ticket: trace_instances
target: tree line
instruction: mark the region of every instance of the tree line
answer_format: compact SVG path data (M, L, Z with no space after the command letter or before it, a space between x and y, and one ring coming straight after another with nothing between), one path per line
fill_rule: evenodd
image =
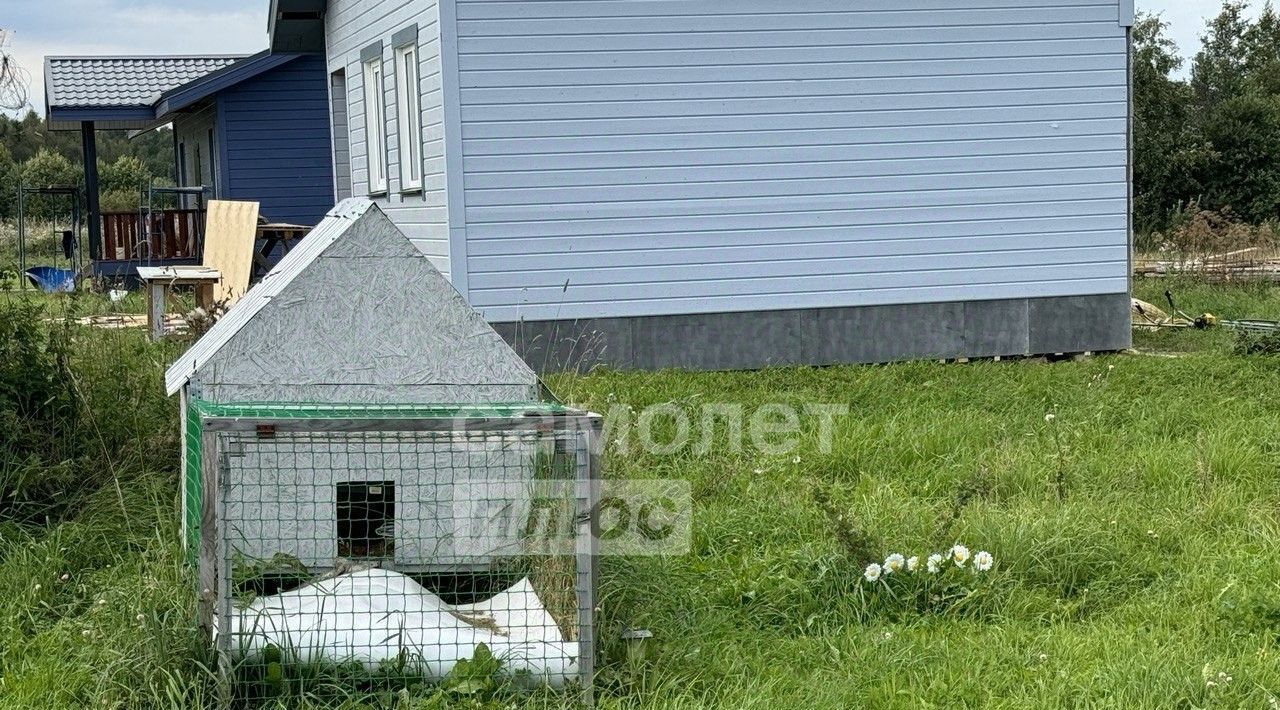
M1167 24L1158 16L1140 16L1133 33L1135 228L1140 235L1171 228L1188 206L1219 211L1249 223L1260 224L1280 219L1280 17L1268 1L1256 20L1247 19L1248 2L1228 1L1208 24L1190 66L1190 77L1180 77L1184 61L1167 34Z
M18 118L0 115L0 220L17 218L17 192L20 185L31 187L82 186L83 180L81 136L79 131L51 131L33 110ZM137 209L141 187L154 178L172 184L174 168L172 132L167 127L129 138L126 131L97 131L100 200L103 210ZM26 200L26 213L34 220L61 218L68 211L67 200L34 196Z

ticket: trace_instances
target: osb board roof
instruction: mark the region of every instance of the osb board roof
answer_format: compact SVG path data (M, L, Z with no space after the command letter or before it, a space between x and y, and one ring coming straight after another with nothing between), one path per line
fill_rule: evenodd
M371 201L351 198L339 205L166 372L166 389L171 395L190 382L196 396L215 402L432 403L522 402L541 399L537 376Z

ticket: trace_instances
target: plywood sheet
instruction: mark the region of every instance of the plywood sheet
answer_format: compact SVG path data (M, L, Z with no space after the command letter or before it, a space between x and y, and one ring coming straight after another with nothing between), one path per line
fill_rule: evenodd
M233 303L247 292L252 269L254 249L258 226L259 202L212 200L207 205L203 265L218 270L222 275L221 281L215 286L214 295L215 302Z

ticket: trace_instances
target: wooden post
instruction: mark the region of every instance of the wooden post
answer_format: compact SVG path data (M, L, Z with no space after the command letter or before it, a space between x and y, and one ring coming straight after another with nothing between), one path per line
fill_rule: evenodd
M206 313L212 315L214 304L214 283L210 282L200 282L195 285L197 305L205 310Z
M592 522L599 502L600 450L603 445L603 418L589 414L580 423L585 425L576 430L579 440L576 482L578 503L576 550L576 587L578 614L578 664L580 677L582 706L594 708L594 683L596 652L596 586L599 549Z
M147 306L148 330L153 340L159 340L164 337L165 329L165 314L168 285L162 282L153 280L147 284Z
M25 184L20 182L17 191L18 219L18 235L19 287L24 290L27 286L26 265L25 234Z
M216 435L202 426L200 477L200 542L198 572L198 622L211 641L219 593L219 545L217 522L217 512L219 489L219 460ZM225 627L221 633L228 634L231 630Z
M84 166L86 210L88 214L88 235L90 259L96 261L102 259L102 238L96 144L95 124L91 121L81 122L83 162Z

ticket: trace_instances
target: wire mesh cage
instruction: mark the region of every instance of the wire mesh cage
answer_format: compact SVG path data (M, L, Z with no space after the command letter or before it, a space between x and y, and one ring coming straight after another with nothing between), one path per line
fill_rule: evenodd
M202 611L235 703L245 706L341 685L358 691L447 683L476 672L509 687L571 693L578 690L590 704L594 651L594 543L589 527L596 494L595 471L601 421L596 415L547 404L469 408L218 405L196 402L188 414L187 539L198 542Z

